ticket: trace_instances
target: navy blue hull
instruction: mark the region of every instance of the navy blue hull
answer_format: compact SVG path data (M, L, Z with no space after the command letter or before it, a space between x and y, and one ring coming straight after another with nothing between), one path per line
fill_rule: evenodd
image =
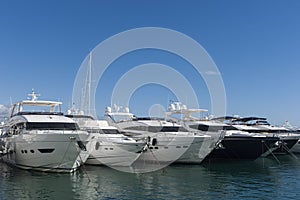
M288 153L291 148L298 142L298 139L282 139L280 140L282 144L283 145L279 145L281 146L272 153L279 154L284 154Z
M276 137L267 137L263 138L257 137L229 136L225 136L224 138L218 147L213 150L206 158L206 160L215 159L242 159L255 160L267 151L272 148L275 147L275 143L280 139Z

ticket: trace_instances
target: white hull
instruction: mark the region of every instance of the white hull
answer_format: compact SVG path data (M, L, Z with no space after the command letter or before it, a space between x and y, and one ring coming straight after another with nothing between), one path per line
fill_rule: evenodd
M105 165L114 167L115 166L127 167L131 166L134 161L140 156L142 149L146 146L145 142L137 142L133 140L126 141L122 135L105 135L97 134L96 138L92 141L91 146L91 153L89 157L86 162L86 164L95 165Z
M177 160L176 159L175 163L196 164L200 164L205 158L215 147L215 145L217 141L212 137L204 135L202 136L198 135L200 136L195 136L195 137L192 143L185 153Z
M138 157L137 162L142 162L156 164L170 164L174 162L184 155L185 152L190 148L192 143L193 143L195 136L190 134L186 134L186 133L181 134L169 133L165 132L163 133L156 133L158 134L153 133L151 137L151 141L149 146L147 150L143 152L139 158ZM153 139L156 139L157 143L153 145Z
M10 136L2 139L5 141L5 151L3 152L2 159L5 162L14 166L24 169L28 169L41 171L54 172L72 172L79 168L85 161L86 158L82 157L83 150L79 147L78 141L85 141L88 135L87 134L67 133L53 133L54 131L50 133L24 134Z

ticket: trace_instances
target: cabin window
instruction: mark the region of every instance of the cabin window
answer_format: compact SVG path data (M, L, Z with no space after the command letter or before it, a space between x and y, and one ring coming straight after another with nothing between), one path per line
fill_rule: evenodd
M35 130L33 129L42 130L77 130L79 129L77 124L75 123L61 123L57 122L53 123L41 122L29 122L27 123L26 124L26 129L29 130Z
M164 126L161 131L162 132L188 132L187 129L186 129L182 127L178 127L168 126Z
M227 130L238 130L235 127L231 126L224 126L220 125L222 126L215 125L211 126L203 124L198 124L196 125L190 125L190 128L195 129L197 129L203 131L212 131Z
M120 132L116 129L101 129L101 133L106 134L120 134Z
M182 127L174 126L137 126L133 127L129 127L124 129L131 130L137 130L144 131L155 132L153 133L158 132L188 132L188 130Z

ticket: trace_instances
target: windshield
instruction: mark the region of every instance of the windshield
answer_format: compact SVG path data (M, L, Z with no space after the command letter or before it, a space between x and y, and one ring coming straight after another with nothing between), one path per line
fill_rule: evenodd
M136 118L132 115L110 115L110 117L114 120L112 121L118 122L127 121L131 121L135 119Z

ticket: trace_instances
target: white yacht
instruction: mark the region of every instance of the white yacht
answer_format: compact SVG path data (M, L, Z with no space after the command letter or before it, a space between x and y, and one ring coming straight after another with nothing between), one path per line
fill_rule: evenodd
M65 115L71 118L78 122L79 128L88 132L92 135L91 143L89 144L89 148L91 148L91 152L89 157L86 162L86 164L95 165L106 165L112 167L130 167L133 163L141 154L146 146L146 139L136 140L121 133L116 127L108 125L107 121L103 120L95 120L92 116L86 115L71 115Z
M86 131L80 131L77 124L71 119L64 116L63 115L60 110L61 102L36 100L38 95L33 92L30 95L31 99L22 101L14 104L12 107L7 121L5 122L0 140L2 144L2 152L1 157L4 162L15 166L24 169L52 172L72 172L79 168L84 163L87 158L85 143L89 135Z
M279 147L274 144L280 139L276 138L268 138L261 134L254 133L250 133L243 131L239 130L236 128L221 122L217 119L213 120L208 116L204 116L208 111L205 109L188 109L186 105L185 105L180 102L173 102L166 113L170 119L175 120L179 122L188 129L197 130L208 135L215 137L219 137L216 147L207 157L207 159L255 159L264 154L267 155ZM201 116L193 116L193 114L199 114L199 112Z
M148 147L145 152L141 155L137 161L137 163L148 163L162 165L167 165L174 162L183 163L201 163L206 156L213 150L215 142L210 136L201 134L196 134L187 130L180 125L174 122L166 121L165 119L157 118L151 118L147 117L139 118L130 113L128 108L126 108L122 111L118 108L113 110L108 106L105 117L110 125L115 126L119 129L124 131L136 138L145 137L149 137L149 142Z

